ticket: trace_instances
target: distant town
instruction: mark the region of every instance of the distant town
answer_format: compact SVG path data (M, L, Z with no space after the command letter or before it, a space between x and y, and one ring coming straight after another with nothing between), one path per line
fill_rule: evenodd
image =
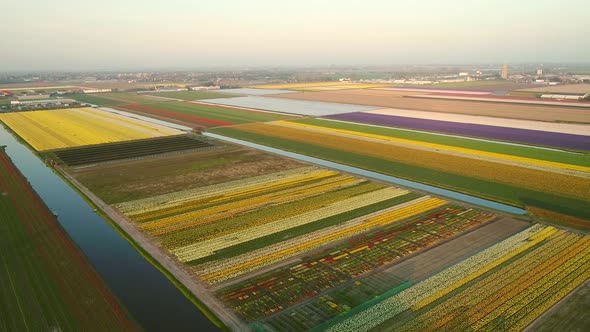
M146 93L180 91L194 91L228 89L267 83L289 83L323 81L337 81L364 84L390 84L398 86L447 87L465 82L505 80L506 84L505 89L496 89L495 94L505 94L516 89L539 88L534 97L546 99L573 100L589 99L588 89L584 84L590 83L590 65L554 65L533 64L521 65L497 64L495 65L412 65L384 67L295 68L253 68L222 70L126 72L82 72L62 73L58 72L36 73L0 73L0 110L31 110L79 107L82 103L70 97L74 94L90 94L123 91L132 91L138 93ZM562 92L559 88L549 89L545 88L566 84L570 85L567 92ZM572 92L570 84L581 84L579 91Z

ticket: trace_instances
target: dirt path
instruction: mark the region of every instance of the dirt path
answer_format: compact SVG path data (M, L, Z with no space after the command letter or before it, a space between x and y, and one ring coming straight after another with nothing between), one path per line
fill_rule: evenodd
M249 331L248 326L244 323L210 293L203 284L202 284L193 277L176 262L151 243L149 239L116 211L91 192L74 178L62 170L58 168L58 171L79 190L90 199L93 203L113 220L119 227L156 260L170 273L197 297L208 308L232 331Z

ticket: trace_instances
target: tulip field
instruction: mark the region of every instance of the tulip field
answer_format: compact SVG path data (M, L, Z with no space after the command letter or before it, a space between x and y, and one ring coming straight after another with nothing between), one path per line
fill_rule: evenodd
M155 156L167 153L177 153L212 147L213 145L209 143L187 135L177 135L171 136L112 143L72 148L54 151L54 155L69 166L76 166L106 162L125 159L138 158L150 156Z
M93 330L116 331L134 331L138 328L129 315L110 291L79 249L68 236L56 219L33 190L1 148L0 151L0 320L0 331L70 331Z
M70 109L8 113L0 114L0 120L36 150L44 151L97 144L117 142L156 137L182 134L183 132L175 129L90 108L81 108L77 109Z
M572 311L586 311L579 303L590 276L590 125L550 113L555 108L508 118L524 106L488 112L484 104L481 109L458 111L440 109L457 103L404 97L405 93L453 93L453 90L377 89L387 84L339 82L311 82L262 85L228 90L231 94L191 91L144 94L127 91L81 97L104 102L126 112L92 108L0 112L0 122L45 159L45 164L77 188L98 215L104 216L203 312L223 323L226 329L274 332L323 331L517 331L537 329L544 321L576 316ZM88 262L7 156L0 141L0 331L138 330L136 325ZM443 104L421 110L393 108L417 100ZM160 302L160 288L143 290ZM462 92L474 95L488 92Z
M387 331L407 331L426 330L449 331L479 330L486 331L520 331L590 277L590 236L573 233L548 226L535 225L439 273L400 292L361 312L330 326L326 331L368 331L372 330Z
M386 186L335 171L311 167L300 167L295 169L273 173L121 203L113 205L142 231L152 237L180 261L191 267L203 280L212 285L220 283L292 257L311 251L332 242L356 236L372 229L389 225L445 205L446 201L416 194L407 190Z
M273 326L278 329L282 326L292 326L294 330L305 330L327 321L395 288L403 285L408 286L405 281L376 271L410 255L425 249L472 228L494 220L496 216L475 210L453 205L448 205L405 222L395 222L399 209L371 218L367 222L376 219L383 220L385 226L379 230L368 232L305 257L290 265L279 268L220 290L219 295L247 321L261 320L259 324ZM426 202L440 206L437 202L427 198ZM306 301L304 306L291 307ZM416 204L408 206L416 211Z
M260 124L251 124L228 128L214 128L211 132L289 151L311 156L445 188L521 207L543 207L548 210L584 219L590 218L590 211L586 208L590 202L589 160L588 155L546 150L533 151L534 148L520 147L501 149L492 143L478 148L479 143L462 146L462 142L428 137L396 137L396 133L387 128L380 128L368 126L312 119L297 121L283 121Z

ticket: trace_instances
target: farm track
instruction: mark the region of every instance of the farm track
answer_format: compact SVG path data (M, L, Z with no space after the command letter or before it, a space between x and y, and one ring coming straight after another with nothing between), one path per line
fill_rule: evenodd
M529 223L504 217L498 220L491 222L460 236L424 252L419 255L410 257L410 258L383 271L384 273L393 275L403 280L410 280L414 282L420 281L490 246L511 236L527 227Z

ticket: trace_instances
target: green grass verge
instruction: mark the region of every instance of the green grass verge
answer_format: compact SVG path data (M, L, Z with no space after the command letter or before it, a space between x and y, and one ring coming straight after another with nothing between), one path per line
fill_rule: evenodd
M386 136L436 144L440 144L476 150L515 156L548 161L581 166L590 167L590 154L583 154L543 149L534 147L522 146L475 140L466 138L452 137L442 135L409 131L392 128L385 128L372 126L361 124L350 123L310 118L294 121L297 122L331 128L348 130L366 133Z
M543 207L550 206L552 211L574 216L584 219L590 219L590 209L588 209L588 202L499 183L436 170L387 160L320 146L274 137L244 132L235 127L213 128L212 133L223 135L314 157L332 161L380 173L394 176L476 196L495 201L521 207L528 205Z
M196 116L199 117L238 124L273 121L277 120L294 118L289 116L270 113L251 111L220 107L216 106L202 105L183 102L162 102L158 103L145 104L142 106L178 113Z
M116 223L76 186L72 183L59 171L53 168L52 171L64 181L71 188L77 192L90 207L97 210L97 214L101 216L106 221L127 241L137 250L139 254L155 267L179 289L184 296L188 299L211 321L222 330L229 331L229 328L201 301L173 275L154 258L138 244ZM24 140L9 128L7 125L0 121L0 125L3 125L5 129L13 135L22 144L28 147L30 151L42 160L42 156L37 152Z
M53 169L54 173L57 175L83 198L91 208L96 209L97 213L114 228L116 232L120 234L135 250L151 264L155 267L179 289L184 296L188 299L210 320L221 329L225 331L229 331L229 329L210 309L187 288L173 275L144 249L129 235L88 197L76 186L72 183L60 172Z

